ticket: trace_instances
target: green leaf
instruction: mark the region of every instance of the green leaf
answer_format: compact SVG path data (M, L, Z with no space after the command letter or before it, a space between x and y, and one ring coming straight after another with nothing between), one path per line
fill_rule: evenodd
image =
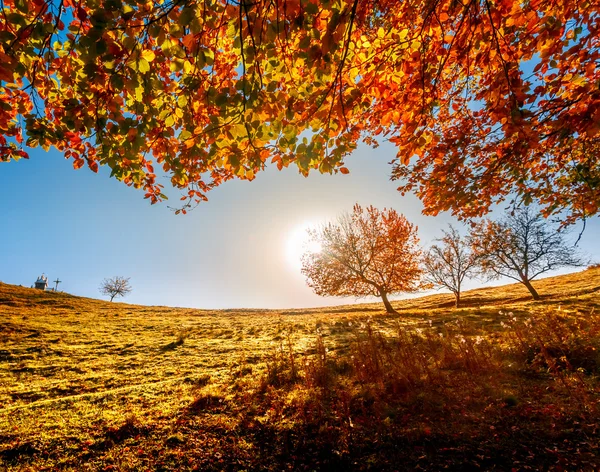
M311 40L310 36L305 36L300 42L299 44L299 48L303 50L306 50L310 46Z
M27 1L23 0L16 0L15 3L17 10L26 14L29 12L29 4Z
M316 15L319 11L318 5L315 3L309 3L305 5L305 12L311 15Z
M295 138L297 134L297 128L291 125L287 125L284 129L283 132L284 136L288 142L293 141Z
M194 13L194 9L193 9L189 7L185 7L182 11L179 17L178 23L183 26L186 26L190 24L195 16Z
M215 100L215 105L219 106L219 107L226 104L228 100L228 98L227 94L222 93L218 95L217 96Z
M99 39L95 44L96 55L101 55L105 53L107 50L107 44L105 40L104 39Z
M182 130L180 134L179 133L179 138L181 141L185 141L191 138L192 137L192 133L190 131L186 130Z
M33 138L31 137L27 139L26 144L29 147L34 148L38 146L39 145L39 141L37 138Z
M111 86L118 91L122 90L124 86L124 82L121 76L116 74L112 74L110 80Z

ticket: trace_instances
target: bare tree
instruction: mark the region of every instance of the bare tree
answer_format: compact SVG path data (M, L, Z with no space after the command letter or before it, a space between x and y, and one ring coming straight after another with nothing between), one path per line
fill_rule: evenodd
M497 222L486 220L476 225L471 232L470 239L473 251L478 258L481 269L492 278L507 277L515 280L525 285L535 300L539 300L540 296L531 283L533 279L546 272L565 266L582 266L586 263L572 245L568 244L563 234L530 207L526 207L516 209L501 220Z
M435 286L445 288L451 291L455 297L455 305L458 309L460 303L461 289L464 279L477 273L477 259L471 250L467 241L463 239L455 228L451 226L448 231L443 231L444 235L441 239L436 239L441 245L434 245L428 250L423 259L423 264L425 271L425 280L431 283Z
M132 288L129 283L130 278L127 278L119 276L115 276L115 277L104 279L101 284L99 289L101 293L105 295L110 296L111 303L115 297L124 297L132 291Z
M421 287L420 282L422 271L419 265L421 255L416 232L417 228L394 210L390 209L379 210L371 206L365 209L356 204L352 213L341 216L336 223L330 223L318 229L309 231L312 240L320 244L321 250L317 252L309 252L304 255L302 261L302 272L307 278L307 283L318 295L349 296L380 296L388 313L396 313L388 299L388 294L415 291Z

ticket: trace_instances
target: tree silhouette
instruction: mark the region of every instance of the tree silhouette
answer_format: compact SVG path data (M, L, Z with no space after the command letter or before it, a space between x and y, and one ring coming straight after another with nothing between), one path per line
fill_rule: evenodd
M425 274L425 279L435 286L443 287L451 291L455 297L455 305L458 309L461 299L461 290L464 279L476 273L477 269L477 259L470 249L468 242L459 235L458 231L451 225L448 231L443 231L444 235L441 239L437 239L440 245L435 244L424 254L423 263Z
M110 296L111 303L115 297L124 297L132 291L132 288L129 283L130 278L127 278L119 276L115 276L115 277L104 279L101 284L99 289L101 293L105 295Z
M531 283L533 279L546 272L565 266L582 266L586 263L573 246L567 243L562 233L550 225L541 214L526 206L509 213L500 221L485 220L475 226L471 232L470 239L474 253L477 257L482 270L492 278L507 277L515 280L525 285L535 300L539 300L540 296Z

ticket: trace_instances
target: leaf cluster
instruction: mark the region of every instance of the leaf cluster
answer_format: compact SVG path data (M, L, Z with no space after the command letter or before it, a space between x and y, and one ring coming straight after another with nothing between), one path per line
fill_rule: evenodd
M64 0L5 0L0 7L0 160L27 158L30 147L57 148L77 167L107 165L115 178L141 189L153 203L166 198L156 178L155 165L170 176L171 184L184 191L183 207L206 198L206 191L233 178L252 180L269 162L280 168L295 165L305 176L311 171L348 173L342 161L362 140L374 145L383 137L398 146L392 173L402 192L413 191L421 198L429 215L447 209L462 217L482 216L492 204L514 195L521 201L539 200L546 215L563 213L566 224L599 212L600 169L598 162L600 119L598 8L596 2L490 0L453 1L284 0L245 2L226 0L172 0L158 3L132 0Z

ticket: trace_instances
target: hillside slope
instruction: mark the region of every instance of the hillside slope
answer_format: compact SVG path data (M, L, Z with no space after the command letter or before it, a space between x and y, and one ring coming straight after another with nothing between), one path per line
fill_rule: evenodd
M386 315L381 304L363 304L304 310L206 310L128 305L0 284L0 470L164 470L441 470L503 470L518 469L595 470L600 469L598 416L600 412L600 267L538 281L536 287L544 298L534 303L519 284L464 292L465 308L451 309L452 296L440 294L395 302L399 315Z
M61 311L78 310L146 310L151 307L81 297L62 292L43 291L0 282L0 313L11 308L13 313L28 309L40 310L49 309ZM577 296L600 291L600 266L582 271L564 275L544 278L534 281L534 285L541 295L543 300ZM462 301L464 308L491 304L498 305L510 303L527 302L531 300L530 294L522 284L516 283L501 286L475 289L463 292ZM381 311L380 303L356 303L358 304L309 309L297 309L265 310L242 309L210 310L216 312L236 312L311 313L369 311ZM402 300L394 301L393 305L399 310L431 309L453 307L454 297L450 294L442 293ZM169 307L152 307L166 313ZM200 313L208 311L199 309Z

